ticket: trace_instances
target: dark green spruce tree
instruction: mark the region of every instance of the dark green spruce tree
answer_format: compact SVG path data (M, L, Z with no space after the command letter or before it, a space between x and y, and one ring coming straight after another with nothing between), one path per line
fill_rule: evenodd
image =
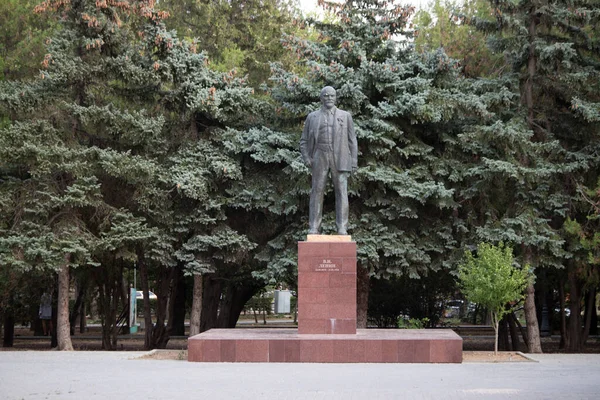
M586 254L569 245L572 241L568 229L561 229L566 221L584 221L593 209L579 196L586 187L593 187L597 181L599 132L599 92L600 52L597 30L600 13L598 1L524 1L517 3L506 1L492 1L493 18L475 18L470 21L477 27L490 35L488 42L494 52L503 53L511 68L506 70L504 77L515 82L513 93L520 94L520 100L510 118L510 128L522 139L512 140L513 158L505 156L495 162L495 169L502 168L510 186L504 193L515 193L497 206L491 206L498 221L494 230L488 231L495 237L513 243L522 262L530 264L535 269L539 288L547 275L554 274L567 283L572 306L568 327L563 326L561 330L568 351L581 351L583 332L579 306L585 287L588 293L595 293L594 287L586 284L584 276L578 274L588 262ZM529 286L525 306L527 319L529 352L541 351L536 317L541 311L534 301L534 286ZM516 234L512 239L500 233ZM560 278L563 266L567 276ZM559 267L558 271L540 267ZM492 165L487 159L482 167ZM500 131L493 136L503 136Z
M267 280L295 280L297 242L306 234L310 183L309 172L299 158L298 145L303 123L308 113L320 107L319 92L324 85L336 87L339 107L352 113L359 144L359 170L350 180L350 232L358 245L359 268L358 297L359 326L366 326L369 277L385 278L397 275L405 275L416 278L442 270L453 270L465 225L454 216L460 206L455 199L454 183L461 179L463 172L462 162L455 159L457 137L466 121L492 118L482 97L474 93L459 77L457 64L441 51L416 54L410 42L411 33L407 25L414 8L393 2L372 0L368 1L324 2L325 7L335 16L327 21L308 20L318 36L314 41L292 36L284 37L284 44L307 72L304 76L295 74L277 64L273 65L273 125L252 129L240 145L247 154L248 173L264 182L258 186L246 186L237 198L246 200L246 207L260 213L276 235L258 255L263 261L269 260L268 269L256 274ZM334 232L333 189L326 194L323 233Z
M249 108L251 89L232 73L218 73L211 70L205 55L198 53L196 44L180 40L174 32L168 32L162 21L168 13L154 9L154 1L136 1L110 2L86 0L44 1L37 11L61 14L59 32L51 39L39 78L32 83L8 82L2 86L0 101L14 122L0 134L2 145L2 212L9 222L2 226L1 245L3 264L20 269L39 268L63 271L59 293L69 294L68 267L88 267L99 289L99 304L103 320L103 347L110 350L116 346L116 312L125 301L123 271L136 263L140 270L143 291L147 294L154 277L158 298L156 321L151 320L149 300L145 295L146 348L165 347L170 332L166 324L166 308L174 280L184 271L195 273L208 271L202 260L221 257L226 268L239 259L231 255L252 244L227 227L222 208L227 203L222 194L227 182L240 177L219 136L227 125L238 126L244 119L244 110ZM68 330L68 318L59 318L59 327ZM59 303L59 316L68 311L67 304Z
M459 61L463 75L474 78L485 76L496 75L506 67L502 54L493 53L486 43L486 35L465 22L473 17L490 14L491 6L487 0L468 0L464 1L444 0L435 0L427 8L417 11L414 18L415 42L417 51L432 51L442 47L448 56Z
M7 80L30 78L36 74L40 66L40 62L44 55L44 42L56 24L54 20L42 17L33 12L35 7L41 1L33 0L5 0L0 5L0 62L0 79Z
M177 299L181 299L182 290L175 290L184 273L194 275L194 286L203 286L194 290L192 318L194 332L198 323L208 329L218 324L211 316L219 310L219 320L223 327L234 327L241 305L232 324L226 316L232 309L223 303L234 297L235 289L243 286L244 279L238 279L238 285L228 286L242 269L244 257L254 245L230 227L225 212L230 201L226 191L232 181L239 180L242 176L235 160L224 143L223 135L227 127L244 127L252 109L251 88L246 85L246 77L238 77L234 71L223 73L212 70L205 54L196 54L200 44L180 40L174 31L167 31L163 22L156 20L154 24L147 25L141 35L143 40L139 61L144 67L152 70L155 83L143 89L143 94L165 121L163 133L167 143L160 158L161 172L157 182L166 184L168 210L157 208L157 212L147 216L165 235L165 239L151 246L140 258L140 267L152 266L160 278L157 283L158 307L157 320L149 347L166 347L170 331L175 329L172 317L166 327L167 303L171 306L168 315L174 315ZM163 255L169 256L170 261L162 260Z
M268 79L270 72L269 63L273 61L281 61L290 66L293 59L281 45L280 38L283 31L290 32L297 29L292 23L299 13L294 2L287 0L162 0L159 4L162 9L170 13L170 18L165 22L170 29L175 29L181 37L196 39L199 46L210 58L212 67L222 71L237 69L242 75L247 75L251 85L257 87Z
M124 137L124 141L157 147L156 141L147 140L157 133L151 126L157 122L140 110L125 111L112 103L117 99L112 82L116 87L115 73L128 57L123 52L129 39L120 27L130 11L124 2L119 8L88 1L59 2L45 1L35 9L40 13L55 13L63 15L57 32L49 41L39 77L30 83L8 81L2 88L2 104L14 122L2 131L3 173L2 191L9 222L2 234L2 253L5 264L13 268L55 270L59 272L58 303L58 349L71 349L68 312L69 268L91 266L99 287L99 306L103 321L103 347L109 349L116 345L115 312L121 301L122 276L115 271L117 258L126 258L123 252L127 244L148 239L155 234L143 218L127 210L125 202L137 182L143 188L155 169L152 161L132 152L132 147L116 146L115 142Z

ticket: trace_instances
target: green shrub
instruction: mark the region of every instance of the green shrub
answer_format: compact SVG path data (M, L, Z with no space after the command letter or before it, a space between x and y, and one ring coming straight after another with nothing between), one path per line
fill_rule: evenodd
M523 298L523 292L528 283L528 265L524 269L513 267L513 257L512 248L501 243L497 246L485 243L481 243L478 248L476 257L470 251L466 251L464 264L459 265L459 276L462 292L469 301L479 304L489 310L491 315L492 325L495 331L495 352L497 352L498 344L498 334L499 322L506 313L511 310L505 306Z
M424 317L426 318L419 319L413 318L407 319L403 317L399 317L401 318L398 318L397 323L398 328L403 329L424 329L427 325L429 322L429 318Z

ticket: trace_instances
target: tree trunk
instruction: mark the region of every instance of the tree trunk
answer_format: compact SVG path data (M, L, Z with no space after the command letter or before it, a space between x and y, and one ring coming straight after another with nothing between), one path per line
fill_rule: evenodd
M4 322L3 347L13 347L14 341L14 330L15 322L14 313L10 310L4 312Z
M230 328L228 325L229 317L231 309L231 304L233 300L233 293L232 293L235 289L230 286L232 285L225 285L222 290L219 301L217 318L216 323L216 328Z
M116 278L117 287L118 293L119 291L120 308L122 311L121 317L123 318L121 327L115 333L130 334L130 323L129 319L130 303L131 303L130 296L129 283L124 274L125 264L122 258L119 263L118 274ZM115 335L115 346L117 338Z
M70 330L71 335L75 335L75 330L76 322L77 318L81 316L81 310L83 302L83 299L85 295L85 286L80 283L76 286L78 286L78 291L77 289L78 294L72 311L69 318L70 322Z
M68 267L69 256L65 256L65 264L58 272L58 293L57 316L57 344L58 350L65 351L73 351L73 346L71 340L70 333L69 310L69 265Z
M520 351L519 332L518 333L517 321L515 316L513 312L507 314L507 318L509 329L510 336L511 340L511 351Z
M117 329L116 325L117 321L117 311L116 307L117 299L114 289L114 283L109 280L106 280L99 284L99 308L101 319L102 331L102 350L116 350L116 333Z
M175 281L173 287L170 304L169 305L169 319L168 324L169 332L169 336L185 336L185 330L186 300L186 280L185 280L182 268L178 266L175 275Z
M479 313L481 308L479 304L476 304L475 309L472 315L471 323L474 325L478 324L477 323L477 317Z
M102 329L102 350L117 350L117 339L118 309L122 295L121 287L122 273L122 263L120 266L115 256L110 261L104 260L102 267L94 270L94 278L98 287L98 309L101 321Z
M221 288L222 284L220 280L214 279L213 275L204 275L204 286L202 306L200 330L202 333L217 326L217 322L219 302L221 294Z
M79 322L79 330L81 334L85 333L87 329L87 319L86 310L87 312L85 299L84 299L81 305L80 319Z
M235 328L240 315L246 302L251 299L258 289L255 285L252 284L248 285L231 285L227 287L227 291L223 296L224 301L221 304L217 321L217 326L220 328Z
M143 309L145 330L144 341L144 350L152 350L153 340L152 342L153 332L153 325L151 313L151 309L149 295L148 272L144 253L142 249L138 249L137 253L140 272L140 277L143 294Z
M199 274L195 274L194 277L193 291L192 306L190 317L190 331L189 336L191 337L200 333L201 314L202 310L203 296L203 275Z
M567 325L565 309L566 305L564 285L564 280L561 278L559 285L559 290L560 314L559 319L560 317L560 334L561 338L559 346L560 349L565 349L568 345Z
M516 325L523 339L523 342L526 348L527 353L528 351L528 342L526 328L525 330L513 311L512 314L511 312L513 321Z
M527 328L527 345L529 353L542 353L540 334L536 311L534 295L535 292L533 283L530 283L527 288L524 308Z
M567 325L567 337L568 337L566 349L569 352L576 353L581 351L583 347L582 334L581 303L582 294L581 291L581 285L578 278L576 268L572 263L570 263L568 275L569 275L569 305L570 313Z
M540 327L540 331L541 337L547 337L551 335L551 330L549 316L549 312L548 303L550 303L550 307L554 307L552 301L549 302L547 273L546 269L540 269L538 271L535 288L535 295L537 316Z
M490 312L490 316L492 325L494 329L495 334L494 349L495 356L498 352L498 347L499 331L499 327L498 314L493 313L495 312Z
M167 308L170 295L173 289L173 282L175 274L175 268L162 266L159 271L158 286L156 294L157 295L156 310L156 322L154 328L152 339L153 341L152 348L165 349L170 338L166 324L167 312Z
M594 288L590 288L587 293L585 305L584 318L584 327L582 337L582 346L584 348L588 338L589 337L592 319L592 314L596 315L596 308L595 304L596 292Z
M38 315L38 311L36 310L35 309L35 313L32 317L32 323L31 330L33 331L33 335L36 336L44 336L42 321L39 317Z
M592 302L590 306L591 316L589 335L598 335L598 318L595 304L596 306L597 289L593 289L593 297Z
M52 322L51 327L51 331L50 336L51 334L50 348L58 348L57 332L57 328L58 324L57 321L58 315L57 302L53 301L52 306L52 316L51 318ZM55 278L55 282L54 289L52 294L52 298L58 298L58 294L59 280L58 273Z
M509 339L508 324L508 314L505 314L499 322L498 331L498 349L505 351L511 350Z
M165 317L166 330L167 330L169 337L172 335L175 305L179 282L179 273L180 271L178 267L172 267L175 273L173 274L169 293L168 292L167 299Z
M539 21L533 8L530 11L530 18L528 30L529 36L529 51L527 67L527 77L524 89L524 95L528 112L527 117L527 121L529 128L535 132L539 131L535 127L535 121L533 93L533 88L537 65L535 53L536 27ZM535 303L535 292L533 283L530 283L527 288L524 308L527 327L527 345L529 353L542 353L541 345L541 341ZM526 249L527 254L530 254L530 250Z
M370 282L369 273L367 269L359 264L357 267L357 329L367 329L368 309L368 300L369 296Z

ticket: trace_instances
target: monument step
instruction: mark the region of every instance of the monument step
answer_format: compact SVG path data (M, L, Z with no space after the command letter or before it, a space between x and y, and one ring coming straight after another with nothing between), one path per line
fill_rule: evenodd
M299 334L297 329L213 329L194 336L188 339L188 361L193 362L298 362L321 363L462 363L462 339L454 331L446 329L426 330L393 330L379 329L357 330L357 334Z

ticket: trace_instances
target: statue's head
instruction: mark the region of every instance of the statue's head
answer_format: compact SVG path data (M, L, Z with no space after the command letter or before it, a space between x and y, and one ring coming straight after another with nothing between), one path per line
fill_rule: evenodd
M336 103L336 92L334 88L330 86L326 86L321 90L320 97L322 105L327 109L330 109L334 107Z

